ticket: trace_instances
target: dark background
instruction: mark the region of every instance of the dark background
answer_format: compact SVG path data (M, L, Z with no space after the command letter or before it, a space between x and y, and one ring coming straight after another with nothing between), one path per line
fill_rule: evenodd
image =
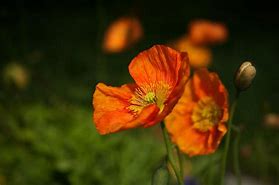
M164 44L186 33L188 24L192 20L202 18L225 23L229 31L229 38L225 44L212 47L213 62L209 69L217 72L227 88L232 99L234 93L233 74L239 64L245 60L253 61L257 69L257 75L252 87L241 95L234 123L243 126L240 148L247 153L240 156L243 175L252 177L258 181L273 184L279 184L279 141L278 128L266 127L263 123L264 114L272 112L279 113L279 56L278 51L279 11L274 1L175 1L123 1L48 1L9 1L0 3L0 67L1 71L0 92L0 185L33 184L97 184L119 184L123 185L138 184L150 184L152 172L159 164L165 152L158 126L148 129L136 129L106 136L99 136L91 120L92 108L91 104L92 96L96 83L101 81L107 84L115 86L130 82L127 66L133 57L141 51L159 43ZM104 31L111 22L122 15L127 16L137 16L142 23L144 30L144 38L132 48L117 54L104 54L101 50ZM218 179L218 163L211 162L219 159L223 148L222 144L220 148L214 155L186 159L190 165L188 175L193 177L202 184L214 184ZM7 65L16 62L29 71L30 79L27 88L20 90L3 80L3 71ZM232 166L229 162L228 171L232 173Z

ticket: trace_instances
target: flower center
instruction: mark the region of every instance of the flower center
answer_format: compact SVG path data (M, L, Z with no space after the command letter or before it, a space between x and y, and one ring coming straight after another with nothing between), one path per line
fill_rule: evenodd
M154 92L149 92L142 98L148 103L155 103L156 101L156 96Z
M212 128L212 127L220 121L221 114L221 110L220 108L215 102L212 97L205 97L200 100L199 100L197 104L194 108L192 116L193 126L200 131L205 132Z
M164 103L168 96L170 92L170 89L171 87L165 83L161 82L160 83L152 84L145 85L137 88L134 93L133 97L130 99L130 103L131 105L127 108L130 110L135 113L136 113L140 112L143 108L151 104L155 104L159 107L160 111L161 112L164 108Z

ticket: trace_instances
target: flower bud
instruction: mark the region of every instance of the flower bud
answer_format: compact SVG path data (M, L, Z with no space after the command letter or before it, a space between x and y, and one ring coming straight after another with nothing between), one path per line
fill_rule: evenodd
M251 86L253 80L256 75L256 69L252 64L252 63L248 61L244 61L238 69L235 75L234 83L236 88L239 90L237 91L243 91L250 87L250 84Z

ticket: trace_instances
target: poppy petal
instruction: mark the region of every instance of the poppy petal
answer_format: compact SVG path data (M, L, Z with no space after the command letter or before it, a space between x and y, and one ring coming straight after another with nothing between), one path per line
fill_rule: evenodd
M207 141L209 137L209 133L204 133L200 132L194 128L192 127L188 127L187 129L183 131L177 139L177 143L179 147L182 151L186 153L190 156L205 154L206 154L207 148Z
M96 90L93 96L94 115L93 116L96 127L100 134L104 134L115 131L123 127L123 124L129 122L134 119L133 115L129 113L129 111L125 108L129 105L128 101L132 96L132 94L134 87L133 85L124 85L120 87L113 87L107 86L104 84L100 83L96 86Z
M106 134L140 126L144 123L148 121L156 116L159 110L156 105L151 105L146 107L140 112L138 116L135 116L128 108L129 104L130 105L129 101L133 95L134 89L135 91L136 85L134 84L124 85L120 87L113 87L107 86L104 84L100 83L96 86L96 90L93 96L93 102L94 110L93 119L95 123L97 129L100 134Z
M187 53L177 51L168 47L161 45L156 45L151 48L142 52L137 56L133 59L129 66L129 71L131 75L135 81L138 86L144 86L147 84L155 84L161 82L171 85L171 87L175 87L177 83L181 80L181 78L189 73L189 67L186 62L188 59Z
M217 74L213 72L209 72L206 68L202 68L195 71L195 73L193 77L193 83L195 91L195 94L200 98L207 96L213 97L213 98L220 107L223 107L227 105L228 103L227 93L226 89L220 80Z
M212 152L215 151L215 150L219 145L221 141L221 140L227 131L227 129L225 123L219 123L216 127L212 129L208 139L208 145L211 149Z
M214 127L209 131L205 133L199 131L192 127L189 128L185 130L181 133L177 139L177 142L181 150L186 153L190 156L200 155L204 155L213 153L219 145L222 138L226 132L226 128L225 125L221 124L215 127Z
M165 120L167 129L170 133L174 133L176 134L172 134L172 139L175 143L175 141L180 134L184 130L191 124L191 116L193 109L195 105L195 98L193 93L192 92L192 80L189 80L186 85L185 90L182 96L177 103L172 111L172 113L167 116Z

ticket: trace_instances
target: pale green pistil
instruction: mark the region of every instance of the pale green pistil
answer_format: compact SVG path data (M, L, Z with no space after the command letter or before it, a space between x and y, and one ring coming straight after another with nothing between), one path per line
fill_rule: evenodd
M154 92L149 92L144 96L144 100L148 103L151 104L152 103L156 103L156 96Z

